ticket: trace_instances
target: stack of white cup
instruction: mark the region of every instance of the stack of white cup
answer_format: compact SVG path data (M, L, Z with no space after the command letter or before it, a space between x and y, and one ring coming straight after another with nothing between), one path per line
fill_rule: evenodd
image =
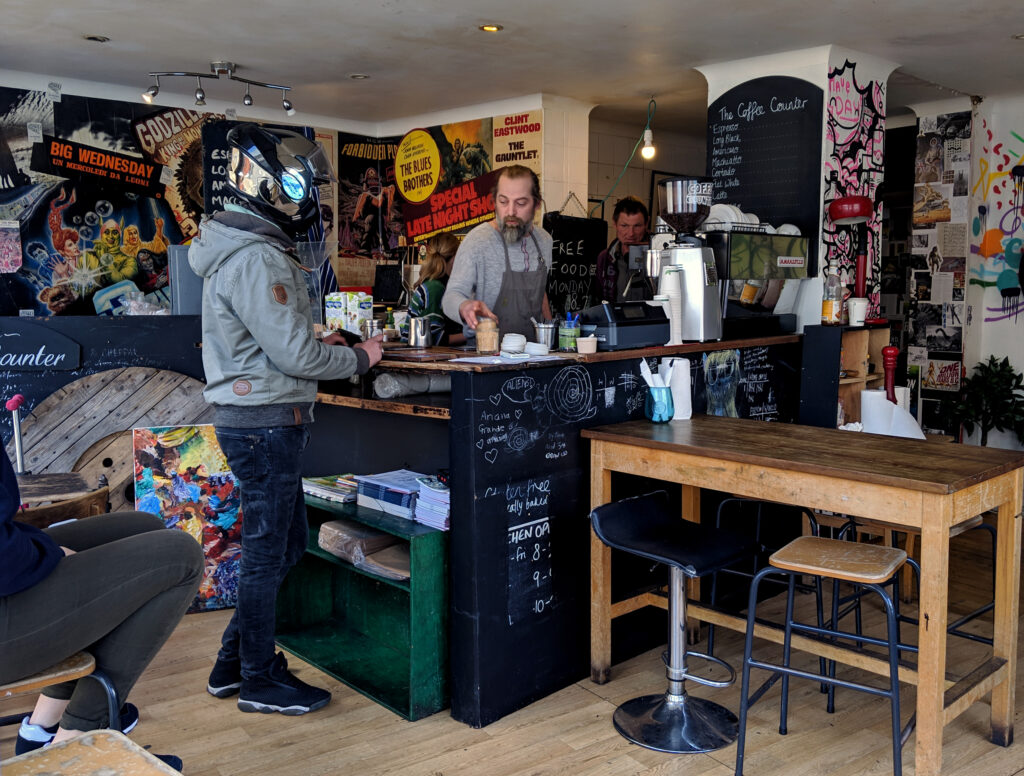
M663 268L659 284L659 293L668 297L668 308L670 323L670 340L666 345L677 345L682 344L681 334L682 308L681 269L675 265L668 265Z

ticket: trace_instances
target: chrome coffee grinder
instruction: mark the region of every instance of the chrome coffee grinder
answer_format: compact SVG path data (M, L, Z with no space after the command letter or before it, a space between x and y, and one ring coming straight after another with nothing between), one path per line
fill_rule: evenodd
M658 182L659 216L675 233L674 240L660 252L660 264L663 269L673 265L680 268L680 335L682 340L703 342L722 339L722 311L717 269L713 252L695 233L709 214L713 198L713 186L711 178L689 176L664 179Z

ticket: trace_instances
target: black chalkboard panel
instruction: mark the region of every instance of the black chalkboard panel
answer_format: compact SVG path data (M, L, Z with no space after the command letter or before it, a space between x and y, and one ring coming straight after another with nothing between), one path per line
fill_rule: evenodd
M26 341L65 341L79 349L76 367L70 371L59 368L27 369L15 366L0 366L0 398L6 400L16 393L24 394L29 411L60 388L84 376L108 370L129 367L150 367L178 372L199 380L204 379L200 347L202 338L200 316L130 316L112 317L90 316L53 316L45 319L5 318L1 328L6 340L14 339L6 335L18 335ZM11 413L0 413L0 434L6 440L11 430Z
M592 304L589 294L591 279L596 268L597 255L606 247L608 223L601 219L564 216L558 213L546 213L543 220L543 226L553 237L552 266L549 270L547 292L552 312L556 319L568 311L579 311Z
M733 88L712 103L708 108L707 173L714 181L714 201L732 204L774 226L789 222L799 227L803 236L810 238L809 272L817 271L816 257L821 205L821 166L823 91L817 86L801 79L784 76L769 76L748 81Z
M588 364L572 364L511 372L454 374L450 446L453 470L451 545L452 568L451 615L452 717L476 727L486 725L589 674L589 450L578 435L581 428L641 417L646 388L639 374L639 360Z

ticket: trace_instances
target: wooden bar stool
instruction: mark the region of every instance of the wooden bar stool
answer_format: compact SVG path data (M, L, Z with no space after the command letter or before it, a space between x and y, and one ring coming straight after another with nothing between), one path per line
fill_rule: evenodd
M0 699L38 691L43 688L68 681L89 678L100 683L105 692L108 706L108 726L116 730L120 724L120 707L114 686L108 677L96 669L95 659L89 652L81 651L45 670L14 682L0 685ZM26 715L22 713L0 717L0 726L20 723Z
M180 773L161 761L121 733L113 730L95 730L70 740L32 751L4 761L0 765L5 776L34 776L40 774L51 776L142 776L180 776Z
M658 491L600 506L591 513L593 529L600 540L610 547L668 565L670 570L668 619L669 631L666 670L668 685L665 694L641 696L625 702L616 709L613 719L616 730L629 741L650 749L672 753L691 753L711 751L729 745L737 736L737 717L725 707L705 699L688 696L684 687L687 679L706 686L725 687L735 682L735 673L729 665L715 657L686 650L686 579L704 576L755 553L756 545L730 533L688 521L670 511L666 491ZM723 667L730 674L726 680L718 681L689 674L687 656L711 661Z
M809 536L802 536L771 555L769 565L757 573L751 586L742 673L737 754L735 775L742 776L747 715L749 708L781 677L782 683L779 733L787 734L788 692L789 678L793 676L889 698L892 722L894 776L901 776L901 749L912 727L901 731L898 676L899 646L895 607L885 587L908 559L904 550L890 547ZM794 618L794 600L795 582L803 574L832 579L835 586L844 580L876 593L883 600L887 621L887 638L883 640L853 632L842 631L834 619L825 626L796 622ZM888 688L882 688L835 678L833 661L827 676L790 667L791 641L793 632L830 640L887 646L890 673ZM788 576L788 585L782 662L778 664L755 659L752 654L758 586L769 574ZM754 693L750 693L750 668L769 670L773 673Z

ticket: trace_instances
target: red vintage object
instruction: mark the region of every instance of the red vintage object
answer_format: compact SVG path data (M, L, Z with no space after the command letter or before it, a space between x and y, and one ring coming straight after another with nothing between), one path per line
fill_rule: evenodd
M899 349L894 346L887 346L882 348L883 365L884 373L884 386L887 399L894 404L898 404L895 392L895 373Z
M874 210L873 202L869 197L861 195L855 195L837 198L831 202L828 207L829 217L835 225L850 225L867 222L872 217Z

